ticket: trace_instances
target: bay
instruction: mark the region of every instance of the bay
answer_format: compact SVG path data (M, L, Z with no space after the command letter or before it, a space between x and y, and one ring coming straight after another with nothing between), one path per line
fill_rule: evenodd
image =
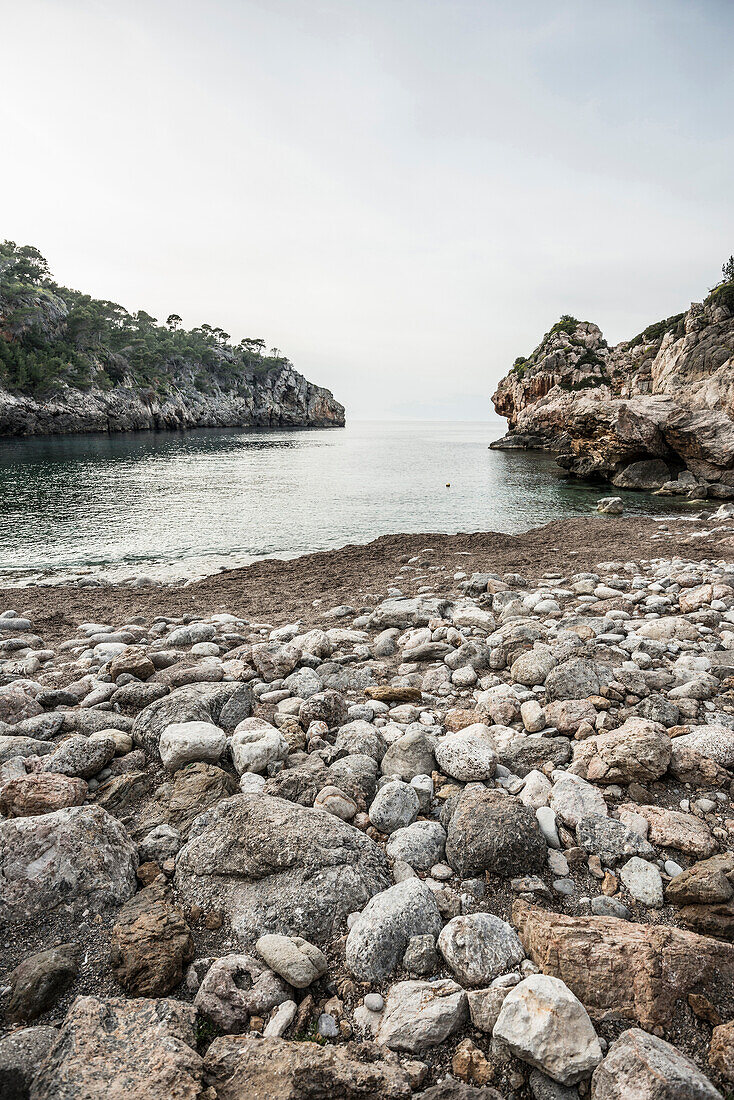
M0 583L11 584L90 577L124 580L142 576L165 580L187 579L238 566L265 556L287 557L368 541L382 534L401 532L522 531L562 517L591 513L600 495L622 495L626 513L665 516L691 508L668 498L564 481L552 455L489 451L489 442L504 432L500 422L353 422L343 429L278 431L211 429L184 433L150 432L0 440Z

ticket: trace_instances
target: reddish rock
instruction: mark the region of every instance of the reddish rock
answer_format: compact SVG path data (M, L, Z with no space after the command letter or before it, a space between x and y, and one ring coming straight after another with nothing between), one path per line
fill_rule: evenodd
M194 957L194 946L190 931L182 913L171 903L169 892L163 885L155 883L144 888L124 905L112 930L110 960L114 976L127 992L135 996L161 997L180 985L185 967Z
M87 797L88 788L85 780L54 773L35 773L7 782L0 791L0 809L8 817L29 817L48 813L68 807L82 805Z

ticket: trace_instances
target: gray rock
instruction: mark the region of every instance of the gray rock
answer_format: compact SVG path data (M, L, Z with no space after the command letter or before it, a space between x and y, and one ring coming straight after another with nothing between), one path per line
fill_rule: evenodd
M245 684L233 682L229 683L195 683L174 690L164 697L149 704L139 713L132 724L132 739L151 756L157 756L159 740L164 730L173 723L196 721L211 723L227 730L234 728L230 723L237 715L253 709L251 688ZM227 713L227 705L231 701L234 713L230 713L226 722L220 716Z
M392 833L411 824L417 816L420 806L418 795L413 787L398 780L391 780L379 789L369 809L370 820L373 826L383 833Z
M417 775L430 775L436 767L433 742L428 734L419 730L412 730L400 737L387 748L381 763L381 770L384 775L399 779L408 783Z
M475 913L464 916L457 916L448 922L439 935L438 946L444 958L459 982L465 986L479 986L488 984L491 980L518 965L525 956L520 940L509 924L494 915L486 913Z
M722 1100L721 1095L692 1061L669 1043L638 1028L630 1028L622 1033L611 1045L607 1055L595 1071L592 1080L592 1095L595 1100L655 1100Z
M398 883L372 898L350 929L346 945L346 962L350 970L361 980L378 981L391 975L402 959L409 941L413 936L430 934L436 937L441 929L441 917L432 892L419 878L410 878Z
M549 701L560 699L585 699L593 695L599 695L602 687L607 685L612 679L610 671L604 666L585 658L571 658L561 663L549 673L545 682L546 697Z
M44 756L53 752L55 746L45 741L30 737L9 735L0 735L0 765L15 757Z
M216 959L203 977L194 1001L194 1007L226 1033L238 1033L246 1029L250 1015L266 1015L274 1008L291 998L291 989L285 982L257 960L248 955L231 954Z
M0 1095L5 1100L27 1100L33 1078L46 1057L58 1036L57 1028L49 1026L37 1026L17 1030L0 1039Z
M629 828L620 821L607 817L596 815L588 815L581 818L576 828L576 837L579 845L587 851L598 855L604 864L612 866L634 855L646 859L654 859L656 855L655 848L639 833Z
M169 772L173 772L189 763L199 761L216 764L223 754L227 744L227 739L223 729L206 722L184 722L172 724L165 729L159 741L159 751L163 765Z
M463 782L484 781L494 776L497 763L497 755L493 741L490 728L482 723L476 723L454 733L449 734L437 742L435 748L436 761L444 773Z
M222 907L231 919L233 930L247 944L268 932L301 936L318 945L329 941L349 914L363 907L372 896L387 888L390 882L387 860L379 847L360 831L330 814L265 795L251 794L226 799L196 819L189 840L177 856L175 884L184 902Z
M663 887L660 872L655 865L634 855L621 869L619 875L622 882L629 892L635 899L648 907L655 908L661 908L663 904Z
M3 884L0 900L0 927L28 920L40 920L63 909L65 914L79 914L86 909L93 912L112 905L120 905L136 891L137 850L121 823L99 806L80 806L67 808L36 817L14 819L0 822L0 880Z
M446 831L438 821L420 821L396 830L391 834L386 847L386 854L393 860L402 860L416 870L426 871L444 858L445 851Z
M546 862L547 846L534 813L512 797L495 790L469 789L451 798L444 808L442 819L447 828L446 858L448 862L463 878L479 875L486 871L508 878L543 870Z
M358 720L345 725L340 729L335 742L335 751L343 755L357 754L370 756L379 763L383 758L387 748L384 738L378 728L369 723Z
M138 846L141 862L153 861L162 864L165 860L175 857L181 846L182 839L178 830L166 824L161 824L152 829L143 837Z
M299 989L306 988L326 972L328 965L325 957L318 947L299 937L289 937L270 934L259 938L255 946L258 953L269 967L290 985Z
M468 1019L467 994L452 980L420 981L411 981L396 983L390 988L376 1037L378 1043L395 1050L418 1053L439 1045L447 1038L462 1028Z
M51 755L44 759L43 770L49 772L88 779L96 775L113 759L116 749L115 738L101 733L96 733L91 736L73 735L60 743L58 747Z
M371 626L380 628L393 627L404 629L413 626L425 625L433 618L445 618L450 606L446 599L431 597L393 597L384 601L376 607L371 616Z
M435 973L439 965L439 958L436 946L436 937L430 934L410 936L403 958L403 966L411 976L427 977Z

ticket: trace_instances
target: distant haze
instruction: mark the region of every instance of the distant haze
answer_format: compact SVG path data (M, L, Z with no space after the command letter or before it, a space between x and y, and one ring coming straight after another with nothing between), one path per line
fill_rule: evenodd
M59 282L164 318L175 310L189 327L205 320L239 337L261 337L287 354L307 377L331 388L353 417L489 418L491 391L518 354L526 355L564 311L597 322L613 343L705 296L734 246L734 4L729 0L294 0L0 0L2 50L0 236L39 246Z

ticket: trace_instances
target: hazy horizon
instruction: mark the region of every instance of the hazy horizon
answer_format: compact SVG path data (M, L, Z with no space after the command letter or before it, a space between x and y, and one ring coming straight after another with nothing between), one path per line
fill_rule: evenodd
M0 100L6 155L0 236L39 247L58 282L163 318L175 311L189 328L205 321L280 348L310 380L329 387L354 419L495 419L489 396L517 355L527 355L561 313L597 322L612 344L704 297L734 246L734 142L732 134L734 5L720 0L612 0L603 6L563 0L552 7L530 0L512 6L487 0L322 0L226 0L113 4L103 0L3 0L5 84L20 94Z

